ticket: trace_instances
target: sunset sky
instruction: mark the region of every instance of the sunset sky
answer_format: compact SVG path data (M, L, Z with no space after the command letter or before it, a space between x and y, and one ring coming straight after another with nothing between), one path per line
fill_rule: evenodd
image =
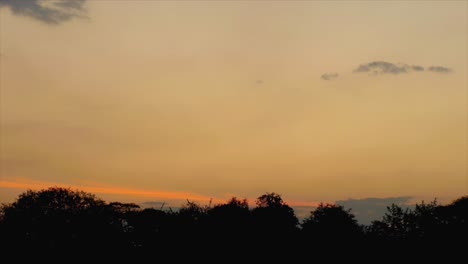
M414 200L437 198L442 201L450 201L468 193L468 1L462 1L197 1L61 1L55 2L0 0L0 202L12 202L22 191L56 185L86 190L110 201L146 202L183 201L187 198L203 202L213 199L220 202L232 196L253 199L266 192L278 192L287 202L298 206L355 199L409 197Z

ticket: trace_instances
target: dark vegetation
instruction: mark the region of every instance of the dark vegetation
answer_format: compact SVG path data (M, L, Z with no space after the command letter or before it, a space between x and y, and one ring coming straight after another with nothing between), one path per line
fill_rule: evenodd
M384 217L367 226L359 225L352 212L336 204L319 204L302 223L296 217L293 209L284 202L281 196L275 193L267 193L257 198L255 208L250 208L246 200L234 197L223 204L205 206L189 201L179 210L143 209L135 204L114 202L108 203L88 193L62 188L55 187L44 190L24 192L14 203L2 205L0 212L0 248L3 256L12 255L18 259L30 257L35 258L65 253L78 258L97 255L111 258L151 256L166 257L172 262L186 260L212 262L250 262L254 260L291 262L297 260L305 263L314 262L322 254L329 261L347 258L361 260L376 255L375 261L395 259L399 256L417 256L419 260L434 260L439 256L463 256L468 240L468 196L464 196L447 205L440 205L435 201L417 204L413 209L405 209L395 204L389 205Z

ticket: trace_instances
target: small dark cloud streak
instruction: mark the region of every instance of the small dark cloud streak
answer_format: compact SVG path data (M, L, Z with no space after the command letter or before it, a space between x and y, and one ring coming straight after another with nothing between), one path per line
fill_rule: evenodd
M414 66L410 66L410 69L414 71L424 71L424 67L416 65L412 65Z
M402 63L396 64L390 62L382 61L374 61L366 64L361 64L352 72L356 73L369 72L375 74L392 74L396 75L401 74L412 72L421 72L426 71L442 73L448 73L453 71L449 68L441 66L431 66L427 68L417 65L410 65Z
M352 72L358 73L363 72L369 72L385 74L396 74L407 73L408 71L406 66L405 65L399 66L389 62L381 61L376 61L365 64L362 64Z
M452 69L441 66L429 66L427 70L429 71L443 73L448 73L452 72Z
M86 0L63 0L51 1L29 0L0 0L0 8L8 7L14 15L24 16L32 18L44 23L52 25L57 25L67 21L73 18L87 18L84 6Z
M339 77L339 74L337 73L326 73L322 75L321 74L321 79L324 80L331 80L335 79Z

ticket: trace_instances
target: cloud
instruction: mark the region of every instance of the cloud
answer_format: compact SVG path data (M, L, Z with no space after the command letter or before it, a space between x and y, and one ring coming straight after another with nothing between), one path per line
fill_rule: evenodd
M384 215L387 211L387 206L389 206L393 203L403 207L409 207L409 203L412 197L406 196L400 197L378 198L351 199L336 201L336 204L342 205L347 209L352 209L352 213L356 216L356 218L360 224L368 225L374 220L381 220Z
M8 7L14 15L26 16L48 24L56 25L74 18L86 18L86 11L84 7L85 0L54 0L50 1L32 0L0 0L0 8Z
M394 74L394 75L412 72L421 72L426 71L431 72L448 73L453 71L449 68L441 66L432 66L425 68L419 65L410 65L402 63L396 64L384 61L374 61L366 64L361 64L352 72L356 73L369 72L375 74Z
M449 68L441 66L431 66L426 70L433 72L445 73L449 73L453 71Z
M397 65L389 62L381 61L376 61L365 64L358 65L360 66L353 71L357 73L362 72L370 72L384 74L396 74L407 73L409 67L406 65ZM419 69L420 66L415 66Z
M414 71L424 71L424 67L416 65L412 65L411 67L410 65L410 69Z
M322 75L321 74L321 79L324 80L332 80L338 78L339 74L337 73L326 73Z

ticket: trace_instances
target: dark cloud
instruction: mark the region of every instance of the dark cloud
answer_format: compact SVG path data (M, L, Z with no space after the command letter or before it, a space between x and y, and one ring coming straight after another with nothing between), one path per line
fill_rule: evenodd
M441 66L431 66L426 69L429 71L434 72L445 73L449 73L453 71L449 68Z
M403 207L409 207L409 201L413 198L408 196L404 196L402 197L376 198L352 199L337 201L336 200L336 204L342 205L347 209L352 209L352 213L356 216L356 218L360 224L368 225L374 220L381 220L384 215L387 211L387 206L390 206L392 204L396 204Z
M32 0L0 0L0 8L7 7L11 10L14 15L26 16L48 24L59 24L74 18L86 18L86 11L84 7L85 0L54 0L50 1Z
M338 78L339 74L337 73L326 73L322 75L321 74L321 79L324 80L332 80Z
M353 71L357 73L362 72L370 72L380 74L396 74L407 73L408 71L408 66L404 65L397 65L389 62L381 61L376 61L365 64L362 64L357 68ZM416 66L419 67L421 66Z
M59 0L53 5L63 8L68 8L80 10L84 10L83 5L85 1L86 0Z
M448 73L453 71L449 68L438 66L431 66L427 68L417 65L410 65L402 63L396 64L384 61L373 61L375 62L370 62L366 64L361 64L352 72L357 73L367 72L375 74L396 74L394 75L412 72L421 72L426 71L433 72Z
M424 71L424 67L416 65L412 65L411 67L410 65L410 69L414 71Z

